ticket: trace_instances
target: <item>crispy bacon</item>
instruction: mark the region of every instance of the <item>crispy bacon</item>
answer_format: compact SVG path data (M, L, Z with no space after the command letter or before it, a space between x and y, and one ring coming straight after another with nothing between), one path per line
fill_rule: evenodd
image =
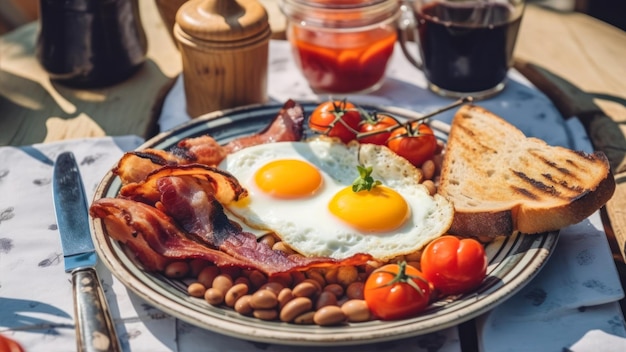
M147 271L163 270L167 262L178 259L204 259L221 266L233 265L244 268L251 266L247 263L237 259L219 250L210 248L188 238L185 233L176 226L174 221L164 213L156 208L146 204L130 200L118 198L102 198L93 202L90 211L92 217L101 219L109 236L123 243L130 248ZM155 263L150 261L145 262L146 257L150 260L157 258Z
M266 244L258 241L254 235L241 230L240 226L228 219L219 201L199 182L189 182L192 177L188 175L181 177L174 176L162 177L155 182L162 196L156 207L130 200L118 198L105 198L97 200L92 204L90 212L93 217L102 219L110 236L133 247L139 259L161 256L169 260L201 258L212 262L219 266L226 265L257 269L269 275L314 267L323 267L333 265L356 265L365 263L372 258L364 253L340 261L325 257L309 258L298 255L288 255L281 251L273 250ZM151 266L143 263L147 269Z
M165 166L153 172L140 182L131 183L122 187L119 196L153 205L160 200L161 194L157 187L157 181L163 177L175 175L190 175L189 182L202 182L203 186L207 187L206 191L215 195L218 201L224 204L239 200L247 195L247 191L239 182L236 178L229 173L216 167L198 164L188 164L190 165Z
M146 178L149 174L162 167L168 165L176 165L180 163L180 159L171 153L167 151L155 149L147 149L140 151L134 151L125 153L113 170L113 173L119 176L123 184L127 184L133 182L138 182Z
M241 137L230 142L224 147L228 154L250 146L283 141L297 141L302 139L303 134L304 112L301 106L292 100L288 100L283 106L276 117L271 124L267 126L264 130L254 135Z
M274 119L265 129L257 134L238 138L222 147L213 137L206 135L184 139L168 151L147 148L141 151L133 151L125 154L113 171L121 180L123 185L141 181L151 173L165 166L191 164L195 163L213 166L217 165L230 153L249 146L266 143L282 141L296 141L301 139L303 134L304 113L302 107L293 100L288 100L283 106Z
M223 206L202 186L179 177L167 177L158 180L158 187L162 194L160 206L189 234L199 241L205 243L209 246L218 248L223 251L240 260L253 262L256 268L270 274L276 271L280 272L316 266L325 266L338 263L338 261L327 258L306 258L299 255L287 256L284 252L273 250L263 242L259 242L253 234L242 231L241 227L231 221L224 212ZM344 264L362 264L371 259L370 255L358 255L340 262Z
M328 258L308 258L296 255L287 255L283 252L273 250L264 243L256 241L255 235L237 230L236 226L226 229L219 229L221 233L215 236L222 242L218 249L212 248L205 243L200 243L190 239L186 233L174 225L174 221L159 209L140 202L118 198L102 198L93 202L90 211L91 216L102 219L109 235L132 249L147 271L163 270L164 264L171 260L202 259L209 261L218 266L235 266L248 269L257 269L270 276L275 274L314 267L323 267L333 265L352 265L363 264L372 258L367 255L356 255L344 260L335 260ZM141 258L156 258L163 257L163 262L159 267L145 262Z

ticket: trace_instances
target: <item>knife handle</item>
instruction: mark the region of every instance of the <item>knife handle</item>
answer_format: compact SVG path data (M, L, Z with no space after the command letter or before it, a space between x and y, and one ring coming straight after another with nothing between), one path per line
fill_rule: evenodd
M75 309L74 313L76 321L77 345L77 350L81 352L122 351L115 330L114 326L99 279L96 272L93 268L80 268L72 271L72 281L74 305Z

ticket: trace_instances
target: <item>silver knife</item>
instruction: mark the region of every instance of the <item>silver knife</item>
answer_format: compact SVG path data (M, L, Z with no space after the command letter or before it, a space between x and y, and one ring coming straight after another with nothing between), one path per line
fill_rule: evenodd
M105 296L95 269L97 257L90 233L88 218L88 206L79 169L74 156L71 152L64 152L58 156L54 165L53 182L53 195L57 222L60 234L64 257L65 271L72 273L72 280L75 322L77 337L77 351L121 351L120 345L108 307Z

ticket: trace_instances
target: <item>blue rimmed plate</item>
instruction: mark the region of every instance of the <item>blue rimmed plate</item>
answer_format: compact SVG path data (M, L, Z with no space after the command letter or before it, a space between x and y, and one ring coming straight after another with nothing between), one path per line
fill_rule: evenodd
M396 321L372 321L333 327L323 327L264 321L241 315L230 309L211 306L202 299L191 297L187 294L185 282L169 279L159 274L144 272L122 246L109 237L100 219L92 219L92 234L100 259L125 286L154 306L175 317L197 326L233 337L262 342L296 345L352 345L378 342L425 334L457 325L490 310L510 297L523 287L537 274L547 261L557 242L558 231L534 235L515 234L505 238L500 238L485 246L489 261L488 275L480 287L470 294L434 302L421 314L414 318ZM160 134L149 140L139 148L169 149L185 138L207 134L224 143L237 137L258 132L270 123L282 105L259 105L217 112L202 116L170 131ZM103 179L96 191L95 198L114 197L118 194L122 182L110 171ZM363 106L367 109L390 112L401 118L416 118L416 113L391 107L377 107ZM438 137L445 140L449 131L449 125L433 120L432 126ZM307 114L318 104L314 103L301 103Z

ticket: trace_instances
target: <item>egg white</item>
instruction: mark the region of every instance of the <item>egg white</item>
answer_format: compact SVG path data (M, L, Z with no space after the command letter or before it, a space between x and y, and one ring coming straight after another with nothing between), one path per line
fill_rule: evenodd
M234 175L249 192L248 199L244 202L225 205L229 211L260 235L267 232L273 232L292 248L305 256L320 256L342 259L360 253L367 253L379 260L386 260L421 249L425 244L442 234L449 228L453 212L452 206L441 196L430 197L427 188L420 184L421 174L417 169L385 147L354 144L347 145L326 139L315 139L307 142L284 142L264 144L243 149L226 157L219 167ZM401 227L389 232L368 233L357 230L338 219L328 210L328 203L338 191L351 185L358 176L356 165L360 164L374 167L373 177L402 195L409 205L411 214L409 218ZM254 184L254 173L266 163L279 159L294 159L306 161L316 166L322 175L323 184L315 194L309 197L287 200L274 198L265 194Z

